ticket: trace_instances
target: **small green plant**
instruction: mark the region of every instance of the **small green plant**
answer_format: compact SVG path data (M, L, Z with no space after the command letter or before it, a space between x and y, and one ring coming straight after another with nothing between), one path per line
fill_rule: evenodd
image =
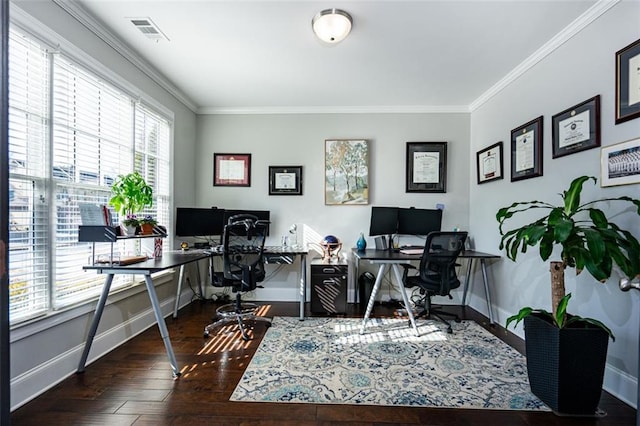
M122 222L125 226L129 226L134 227L139 225L140 223L136 215L130 214L128 214L123 222Z
M146 224L155 226L157 224L157 220L155 219L150 215L147 215L138 221L140 225Z
M569 300L571 297L571 293L567 293L560 301L558 307L557 305L555 315L543 309L533 309L529 307L524 307L515 315L508 317L506 321L506 328L508 328L511 322L515 322L514 327L526 317L533 314L537 314L543 317L560 329L570 326L572 324L580 324L584 325L586 323L596 327L598 327L606 331L611 339L615 341L615 337L610 329L600 321L592 318L585 318L575 315L567 315L567 307Z
M119 175L115 181L111 188L112 196L109 202L120 215L122 217L129 215L133 215L143 210L144 208L152 206L153 202L153 189L138 172L133 172L126 175Z

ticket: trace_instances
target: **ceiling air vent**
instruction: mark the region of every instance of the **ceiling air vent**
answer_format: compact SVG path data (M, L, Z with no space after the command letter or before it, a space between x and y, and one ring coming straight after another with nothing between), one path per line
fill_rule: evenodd
M145 17L143 18L128 18L133 25L143 34L148 38L153 40L158 41L162 39L169 40L166 36L150 18Z

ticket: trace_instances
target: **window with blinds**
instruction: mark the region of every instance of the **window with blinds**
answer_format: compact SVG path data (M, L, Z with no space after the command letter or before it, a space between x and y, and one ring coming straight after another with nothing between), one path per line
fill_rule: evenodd
M9 96L10 226L9 235L10 319L12 324L97 297L103 285L104 277L81 269L90 261L91 245L78 242L78 227L81 223L79 205L83 203L108 204L111 184L117 176L138 170L154 189L154 205L143 213L155 216L160 224L169 223L170 201L170 144L172 123L152 108L137 101L127 93L61 53L52 53L39 41L18 29L11 27L9 44ZM112 289L135 283L135 276L120 275L114 278ZM122 241L115 250L123 255L136 249ZM107 254L110 249L110 244L96 244L96 254Z

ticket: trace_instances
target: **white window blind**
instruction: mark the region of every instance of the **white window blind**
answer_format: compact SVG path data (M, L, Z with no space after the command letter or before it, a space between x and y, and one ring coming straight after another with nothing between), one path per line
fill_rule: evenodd
M105 277L81 268L90 261L91 245L78 242L78 227L81 223L79 209L80 203L109 204L110 187L117 176L135 170L140 171L154 189L154 206L144 213L151 214L162 224L170 223L170 150L172 123L149 107L135 100L127 93L61 53L52 53L41 43L22 30L11 27L9 44L9 100L10 222L9 245L10 293L10 322L14 324L45 313L98 297ZM137 245L130 242L116 243L115 252L121 255L133 254ZM112 288L135 284L135 276L119 275L113 281ZM96 255L108 254L111 248L109 244L96 244ZM113 214L114 225L119 219Z
M46 201L44 177L46 177L47 151L49 80L49 64L46 48L37 42L12 30L9 35L9 223L9 293L10 317L12 321L24 320L41 314L47 310L49 304L48 247L48 207Z

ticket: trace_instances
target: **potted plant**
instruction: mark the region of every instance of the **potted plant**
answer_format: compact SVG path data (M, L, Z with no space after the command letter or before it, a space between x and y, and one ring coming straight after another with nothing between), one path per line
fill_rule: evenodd
M157 223L157 222L151 215L147 215L142 218L139 222L141 229L141 234L146 235L148 235L153 234L154 228Z
M539 246L539 253L542 260L547 262L556 247L560 248L560 259L550 261L552 300L552 312L526 307L507 319L506 326L524 320L528 373L532 392L557 413L594 415L601 395L608 339L613 336L610 330L598 320L573 316L567 313L567 305L571 295L565 293L564 272L567 267L575 268L578 275L585 269L597 280L604 283L610 277L614 263L627 276L633 278L640 273L640 243L630 232L621 229L607 218L604 211L595 207L597 203L619 201L632 203L640 216L640 200L624 196L615 198L603 198L581 204L581 194L584 183L591 179L596 183L596 177L582 176L572 181L568 190L560 194L564 202L558 206L540 201L516 202L499 210L496 215L501 236L500 249L505 249L508 258L515 261L519 253L525 253L529 247ZM543 209L548 213L527 225L505 231L505 223L515 215L534 209Z
M117 211L121 218L125 218L131 220L136 213L141 212L144 208L152 206L153 202L153 189L138 172L134 172L124 175L119 175L116 179L111 188L112 196L108 202ZM126 226L125 221L121 223Z
M122 221L122 224L125 228L126 235L130 236L135 235L137 229L140 223L136 215L132 214L127 214L126 218Z

